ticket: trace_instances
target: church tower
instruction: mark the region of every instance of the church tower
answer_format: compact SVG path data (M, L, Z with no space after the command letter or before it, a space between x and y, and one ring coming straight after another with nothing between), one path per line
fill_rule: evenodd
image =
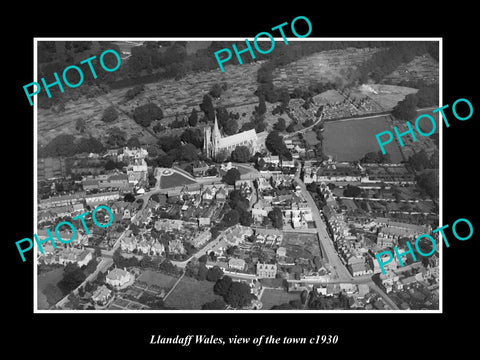
M212 157L214 160L218 152L220 145L221 134L218 125L218 123L216 115L215 116L214 125L212 135Z

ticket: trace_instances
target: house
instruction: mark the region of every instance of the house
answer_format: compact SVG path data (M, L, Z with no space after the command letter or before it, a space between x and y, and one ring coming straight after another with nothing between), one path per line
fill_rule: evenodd
M58 263L62 265L66 265L70 263L76 263L79 267L86 266L93 257L92 253L87 250L81 250L73 248L66 248L61 250L61 251L58 255Z
M215 199L219 201L224 201L226 200L228 195L228 191L224 188L222 187L217 191L215 195Z
M202 197L202 202L207 204L211 202L214 199L215 195L215 189L210 187L209 187L203 192Z
M245 264L246 266L245 260L238 258L231 258L228 263L229 268L237 270L242 271L245 269Z
M100 286L100 288L99 286L93 294L91 299L97 304L101 306L106 305L106 304L111 297L113 292L104 285Z
M124 236L120 242L120 246L122 251L131 252L136 249L137 245L137 242L134 236Z
M348 266L348 268L354 277L355 276L360 276L372 273L372 270L370 270L365 262L358 262Z
M209 217L199 217L198 220L198 224L200 227L205 226L210 226L211 220L211 218Z
M94 194L85 195L85 200L87 205L89 205L101 203L106 203L109 201L114 201L119 199L120 195L119 191L114 191L110 192L106 192Z
M179 239L176 239L169 241L168 248L169 253L178 254L185 254L186 252L186 251L181 240Z
M274 264L257 263L256 268L256 273L258 278L275 278L276 276L277 270L277 266L278 265Z
M154 255L161 256L165 251L165 246L161 243L159 241L155 241L151 246L151 251L153 254Z
M286 257L286 248L284 247L278 247L276 251L276 255L279 257Z
M192 245L196 248L199 248L205 244L211 239L212 235L209 229L204 231L200 232L196 237L191 240L190 241Z
M119 288L123 287L134 279L133 275L124 269L116 268L112 269L114 270L109 271L106 277L106 283L114 287Z

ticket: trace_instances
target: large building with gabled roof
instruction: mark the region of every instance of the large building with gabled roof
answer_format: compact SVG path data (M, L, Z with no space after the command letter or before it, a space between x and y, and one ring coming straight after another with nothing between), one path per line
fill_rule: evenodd
M257 135L254 129L249 130L229 136L223 137L218 126L217 118L215 116L215 121L212 129L210 126L204 127L204 154L208 156L212 159L215 159L220 153L225 152L227 156L238 146L245 146L250 149L250 153L253 154L258 151L258 140Z

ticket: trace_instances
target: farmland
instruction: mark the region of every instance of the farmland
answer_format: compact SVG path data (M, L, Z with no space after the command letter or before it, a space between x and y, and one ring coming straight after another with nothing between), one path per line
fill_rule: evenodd
M274 70L273 75L273 84L278 87L283 87L291 91L298 87L305 88L309 85L315 82L342 82L348 72L353 70L380 49L368 48L361 49L351 48L345 49L324 51L302 58L287 65Z
M390 122L388 116L376 116L372 117L325 122L324 141L324 150L327 155L333 156L334 160L341 161L353 161L361 159L367 152L376 152L380 150L375 135L380 132L385 131L390 129ZM392 142L384 147L389 154L392 162L397 163L402 161L402 157L398 145Z

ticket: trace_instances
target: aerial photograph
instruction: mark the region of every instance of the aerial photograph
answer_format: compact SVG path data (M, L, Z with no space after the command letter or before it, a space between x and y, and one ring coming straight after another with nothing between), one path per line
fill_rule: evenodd
M438 312L441 308L440 237L431 230L439 227L440 119L435 109L440 107L441 48L439 39L357 39L331 40L319 38L276 40L270 53L234 52L232 44L243 50L247 43L242 39L176 38L60 39L36 38L37 83L43 85L35 100L36 236L34 307L37 312L255 312ZM233 58L220 66L214 53L229 48ZM417 238L430 233L435 243L426 238ZM414 129L408 133L407 120Z

